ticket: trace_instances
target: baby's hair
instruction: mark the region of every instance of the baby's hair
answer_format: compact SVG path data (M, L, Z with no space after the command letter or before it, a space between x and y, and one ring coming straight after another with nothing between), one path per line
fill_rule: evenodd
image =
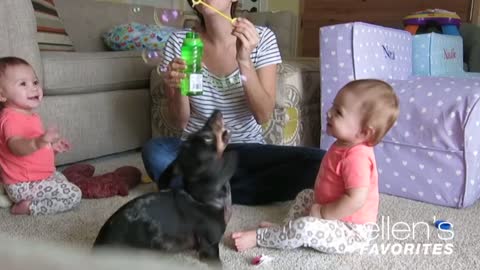
M12 56L8 56L10 57L0 57L0 80L5 74L6 70L10 67L22 65L30 66L30 64L25 60L21 58Z
M349 82L343 87L352 91L359 97L360 107L363 113L362 127L372 127L374 130L374 134L367 144L374 146L379 143L394 124L397 119L399 112L399 100L392 87L387 83L381 80L373 79L364 79Z
M23 65L30 66L30 64L25 60L21 58L12 56L7 56L9 57L0 57L0 81L5 76L6 70L10 67L18 66ZM2 110L4 106L3 102L1 102L0 105L0 111Z

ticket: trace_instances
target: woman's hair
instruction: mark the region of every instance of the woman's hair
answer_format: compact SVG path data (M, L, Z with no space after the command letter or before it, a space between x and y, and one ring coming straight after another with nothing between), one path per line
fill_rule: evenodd
M357 80L347 83L343 88L350 89L358 98L359 102L361 102L360 109L363 115L361 126L364 128L372 127L374 131L372 138L367 143L373 146L377 145L391 128L397 119L399 112L399 100L392 87L387 83L383 81L374 79L366 79L362 80Z
M2 80L5 75L6 71L9 67L12 67L22 65L30 66L30 64L28 62L21 58L10 56L8 57L0 57L0 81ZM2 101L0 104L0 111L4 108L4 104Z
M198 10L193 7L193 3L192 0L187 0L190 6L195 12L198 17L199 17L202 27L205 27L205 23L204 19L202 15ZM234 18L235 16L236 10L238 3L239 2L232 2L230 13L231 18Z

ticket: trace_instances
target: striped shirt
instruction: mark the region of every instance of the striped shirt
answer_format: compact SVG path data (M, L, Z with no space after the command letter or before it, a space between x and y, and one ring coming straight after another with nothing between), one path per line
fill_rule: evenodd
M231 134L231 143L264 143L262 132L262 127L256 121L252 113L248 107L242 83L242 77L238 68L230 74L225 77L219 77L211 73L204 64L202 69L203 81L203 95L189 97L190 103L190 118L187 125L182 134L182 138L185 139L187 135L200 129L215 109L219 109L223 115L226 128L230 130ZM256 70L269 65L281 63L281 58L275 35L271 30L265 27L255 26L260 38L256 48L252 52L250 56ZM171 34L165 45L164 54L165 54L162 70L176 57L180 57L182 44L188 30L182 30Z

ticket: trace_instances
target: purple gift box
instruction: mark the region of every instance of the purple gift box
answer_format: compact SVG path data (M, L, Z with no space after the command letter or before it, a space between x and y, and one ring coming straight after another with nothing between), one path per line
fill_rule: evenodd
M435 204L460 208L472 205L480 196L480 135L480 105L480 77L421 77L412 75L412 38L408 32L364 23L348 23L320 28L321 81L321 117L325 120L326 113L339 89L350 80L368 78L385 80L392 85L400 100L400 114L396 123L375 150L378 167L380 192ZM325 133L325 121L322 121L321 148L326 150L335 140Z

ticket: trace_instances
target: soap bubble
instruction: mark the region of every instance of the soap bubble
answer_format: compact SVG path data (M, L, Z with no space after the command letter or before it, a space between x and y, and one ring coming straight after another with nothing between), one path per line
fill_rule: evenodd
M141 10L141 8L139 7L133 7L132 10L133 13L139 13Z
M156 50L148 49L144 49L142 52L142 58L145 63L149 66L156 66L156 72L162 77L162 73L166 72L166 68L163 64L164 57L163 54L163 50L155 49Z
M162 63L163 57L163 51L160 49L144 49L141 55L143 60L147 65L152 66L157 66Z
M182 19L182 13L177 10L169 9L159 9L155 8L154 11L154 20L157 25L161 27L169 26L172 27L182 27L183 20Z
M159 74L161 77L167 70L167 68L162 66L163 65L158 65L156 69L158 75Z

